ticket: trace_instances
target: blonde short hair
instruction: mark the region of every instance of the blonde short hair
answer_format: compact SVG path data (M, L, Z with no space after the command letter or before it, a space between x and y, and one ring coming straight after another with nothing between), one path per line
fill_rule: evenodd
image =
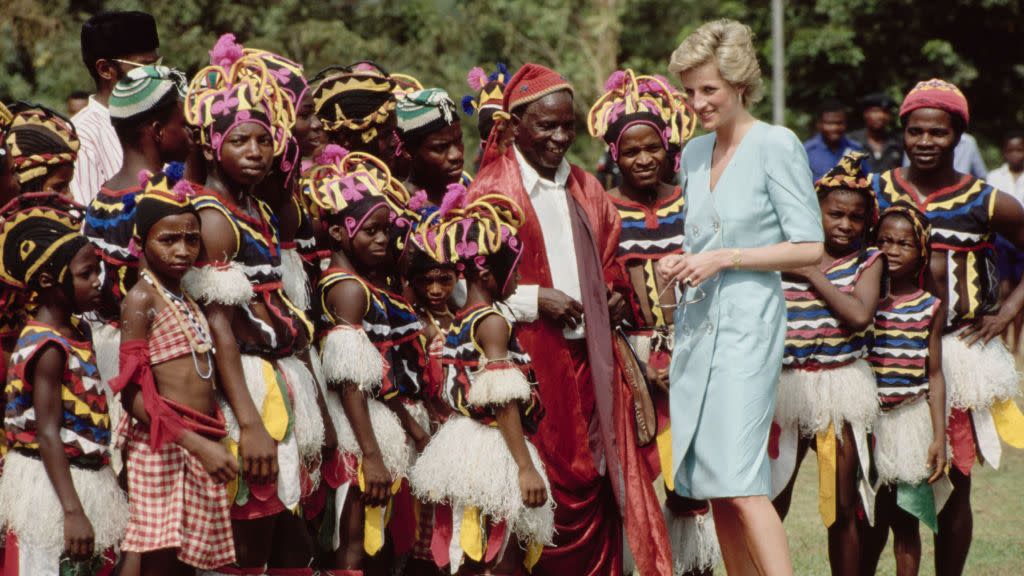
M763 99L763 85L761 73L753 43L753 33L749 27L737 21L726 19L720 19L703 24L695 31L685 38L671 56L669 71L678 75L713 61L716 65L722 77L736 89L743 89L742 101L745 108Z

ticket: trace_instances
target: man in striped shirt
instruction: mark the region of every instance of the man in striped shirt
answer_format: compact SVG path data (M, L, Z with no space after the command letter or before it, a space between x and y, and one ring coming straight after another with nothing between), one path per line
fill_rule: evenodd
M89 104L72 118L81 143L73 179L70 186L75 202L88 206L103 184L121 169L123 155L121 146L111 122L107 104L114 86L131 69L150 64L159 64L159 41L154 18L145 12L125 12L101 12L89 19L82 27L81 40L83 61L96 83L96 93L89 97Z

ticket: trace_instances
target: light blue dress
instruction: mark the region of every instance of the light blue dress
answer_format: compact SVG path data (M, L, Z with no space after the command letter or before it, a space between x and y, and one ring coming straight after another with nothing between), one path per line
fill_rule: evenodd
M675 343L670 372L670 409L675 487L681 495L699 499L769 494L771 478L767 447L783 353L785 333L785 305L779 273L727 269L698 287L707 295L703 300L677 309L675 317ZM712 192L709 187L715 134L701 136L686 144L680 164L687 209L685 225L686 252L697 253L719 249L762 247L783 242L823 242L821 218L806 154L801 143L790 130L757 121L747 132ZM701 294L695 288L686 289L685 299L694 300Z

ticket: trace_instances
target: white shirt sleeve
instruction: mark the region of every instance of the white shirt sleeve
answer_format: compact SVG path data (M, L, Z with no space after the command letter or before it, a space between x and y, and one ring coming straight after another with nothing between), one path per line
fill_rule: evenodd
M536 321L539 316L538 301L539 285L519 285L516 291L508 298L506 302L514 314L517 321L526 323Z

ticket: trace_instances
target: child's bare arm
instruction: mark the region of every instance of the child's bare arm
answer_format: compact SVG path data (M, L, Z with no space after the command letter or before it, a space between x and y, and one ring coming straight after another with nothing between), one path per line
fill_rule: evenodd
M929 483L934 482L940 478L944 472L946 461L946 389L944 375L942 369L942 337L946 319L945 307L940 301L936 306L936 311L932 322L929 343L928 373L929 383L928 399L933 430L933 441L929 449L928 463L931 467L932 473L929 479Z
M519 484L523 503L530 508L543 505L547 499L547 492L543 480L533 464L526 442L521 420L520 407L517 401L510 401L496 409L496 419L504 441L519 469ZM477 327L476 340L489 360L498 360L508 357L509 325L500 316L490 315L482 320Z
M258 484L267 483L276 480L278 470L276 445L266 429L245 384L245 380L238 343L232 330L233 307L217 303L208 303L204 308L213 341L217 351L214 357L218 378L218 386L224 394L236 417L240 427L239 447L245 472L252 482ZM234 233L225 217L214 209L200 210L203 248L198 260L208 262L227 262L237 249Z
M391 481L390 475L384 464L382 454L375 435L370 417L367 396L353 381L340 383L342 406L351 426L362 455L362 469L365 488L363 494L363 501L370 506L381 506L387 503ZM328 294L328 306L332 315L350 326L360 326L367 309L368 301L366 292L360 284L354 281L344 281L331 288Z
M879 258L861 273L852 293L844 293L830 281L820 269L813 267L801 271L817 292L822 296L829 308L836 316L842 324L855 331L864 330L872 324L881 294L881 281L885 263L884 258Z
M91 523L86 515L72 480L69 463L60 434L63 417L63 404L61 396L62 380L67 359L65 353L55 345L46 345L29 371L33 390L33 406L35 410L39 451L44 467L64 512L64 551L75 559L85 559L93 555L94 533Z

